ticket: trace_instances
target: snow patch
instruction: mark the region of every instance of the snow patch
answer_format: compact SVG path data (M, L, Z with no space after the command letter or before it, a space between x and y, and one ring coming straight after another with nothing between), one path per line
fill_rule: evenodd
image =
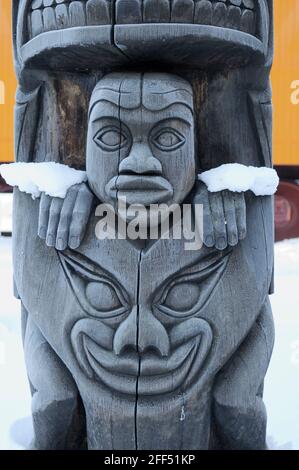
M86 172L73 169L65 165L53 162L31 163L20 163L4 164L0 166L0 173L9 186L17 186L21 192L31 194L34 199L39 197L42 192L52 197L65 198L68 189L72 186L86 181L87 179Z
M224 190L229 190L233 192L245 192L250 190L257 196L273 195L276 191L279 183L278 175L274 169L263 167L246 166L241 164L234 163L232 164L224 164L216 168L204 172L198 175L198 179L204 182L210 192L218 192Z

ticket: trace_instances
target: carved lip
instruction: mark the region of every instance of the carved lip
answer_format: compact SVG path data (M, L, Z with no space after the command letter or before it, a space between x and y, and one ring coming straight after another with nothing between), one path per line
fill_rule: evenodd
M187 386L202 366L205 359L210 349L212 341L212 334L209 326L206 331L175 349L169 357L165 358L160 358L153 353L146 353L139 357L137 353L130 353L120 357L102 348L89 337L84 335L84 347L88 360L90 366L98 379L108 387L113 389L118 392L130 395L135 395L138 387L138 394L143 395L153 395L169 393L174 391L183 385Z
M160 176L130 175L121 175L110 180L106 186L106 192L109 197L110 198L115 201L125 198L128 204L141 204L147 206L150 204L165 202L171 198L173 194L173 189L170 183L164 178Z

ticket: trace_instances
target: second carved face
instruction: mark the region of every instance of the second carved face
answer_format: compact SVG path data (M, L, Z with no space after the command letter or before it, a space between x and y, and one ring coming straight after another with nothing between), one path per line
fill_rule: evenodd
M98 83L91 97L87 144L87 171L90 187L102 202L111 203L116 210L120 199L125 199L127 204L141 204L147 207L151 204L165 203L169 205L173 203L182 203L194 185L196 172L195 167L193 99L192 88L188 82L174 75L156 74L128 73L124 74L109 74Z

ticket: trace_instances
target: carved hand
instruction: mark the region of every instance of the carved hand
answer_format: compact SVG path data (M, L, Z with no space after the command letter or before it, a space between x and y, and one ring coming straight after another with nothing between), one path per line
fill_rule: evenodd
M215 193L209 192L205 184L199 180L193 202L195 204L203 204L203 224L204 244L208 247L215 247L219 250L223 250L228 246L235 246L238 242L246 237L246 205L244 193L240 193L232 192L227 190Z
M73 186L67 192L65 199L57 198L48 196L42 193L40 203L39 214L38 235L41 239L45 239L47 246L54 247L58 250L65 250L68 246L72 249L78 248L83 239L93 203L94 196L85 183L81 183Z

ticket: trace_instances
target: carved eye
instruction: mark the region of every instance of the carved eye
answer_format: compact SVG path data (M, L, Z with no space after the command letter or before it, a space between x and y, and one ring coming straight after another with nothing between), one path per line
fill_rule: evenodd
M86 297L92 307L97 310L107 312L115 310L121 307L122 305L119 299L115 290L108 283L100 282L90 282L86 287Z
M211 252L208 249L199 262L191 267L188 267L188 271L170 280L170 282L166 281L162 289L158 288L153 300L153 309L157 317L163 321L163 318L184 320L188 317L199 314L200 311L209 300L214 290L217 286L226 268L230 254L233 250L229 248L224 256L215 250Z
M182 312L190 310L198 301L200 294L200 289L198 285L194 283L183 282L173 286L168 292L163 305L168 308L175 311Z
M130 302L128 294L117 281L114 277L110 275L99 266L87 258L80 254L69 251L59 254L66 275L69 283L78 301L85 313L93 317L109 320L108 319L122 318L130 309Z
M101 129L96 133L94 137L94 141L98 146L107 151L113 151L117 150L125 145L128 139L124 133L118 127L112 126L108 126Z
M151 139L154 145L161 150L166 151L170 151L175 150L182 146L185 142L185 137L180 133L176 130L171 128L164 128L156 133Z

